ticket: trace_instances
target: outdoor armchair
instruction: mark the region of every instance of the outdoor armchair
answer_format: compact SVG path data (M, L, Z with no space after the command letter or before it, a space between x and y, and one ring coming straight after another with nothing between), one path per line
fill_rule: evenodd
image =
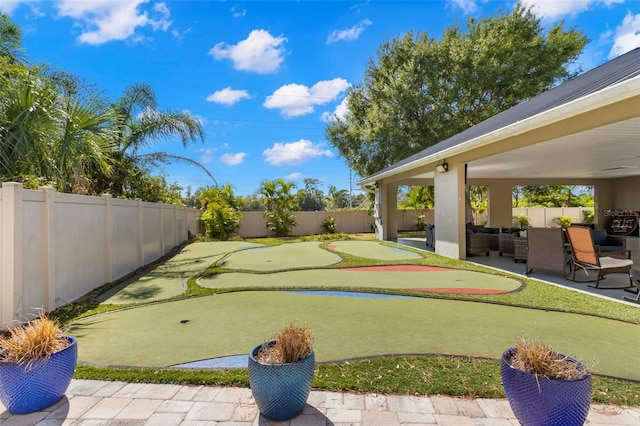
M566 271L567 257L564 242L563 230L560 228L537 228L529 227L527 230L528 246L527 261L527 268L526 273L528 274L534 270L543 270L557 273L564 276Z
M630 274L631 269L633 262L630 258L630 251L623 251L627 254L627 259L616 258L608 256L600 256L597 250L593 239L592 230L588 228L579 226L569 226L566 230L571 250L571 275L569 279L575 281L575 272L582 268L588 275L588 271L597 271L596 285L591 287L598 288L599 282L604 275L611 273L623 273ZM630 285L626 287L615 287L618 288L628 288L634 286L630 276Z
M466 225L466 241L467 255L480 255L484 254L487 256L489 256L491 242L490 233L486 231L477 228L472 224L470 223Z

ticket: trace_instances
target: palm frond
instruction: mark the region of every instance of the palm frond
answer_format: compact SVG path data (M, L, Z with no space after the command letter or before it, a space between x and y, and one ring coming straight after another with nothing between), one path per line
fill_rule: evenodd
M145 159L155 163L159 162L168 163L174 162L186 164L194 166L204 171L213 181L216 186L218 185L216 180L212 174L200 163L194 160L176 155L160 152L153 152L155 153L150 153L136 156L138 159L145 160Z

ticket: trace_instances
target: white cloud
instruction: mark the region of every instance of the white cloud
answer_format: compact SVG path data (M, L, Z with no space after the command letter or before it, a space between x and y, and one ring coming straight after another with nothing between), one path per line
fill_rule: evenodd
M240 7L236 5L230 9L230 11L233 17L238 18L246 16L247 10L245 9L240 9Z
M280 66L284 59L285 50L283 44L288 40L284 37L274 37L265 30L253 30L246 39L239 42L235 45L228 45L222 42L217 44L208 51L215 59L232 59L235 69L256 72L262 74L274 73L278 71Z
M150 0L130 0L124 1L102 0L83 1L71 0L63 0L57 3L59 14L80 21L83 31L78 40L82 43L97 45L114 40L121 40L130 39L138 42L144 38L135 32L138 28L149 27L155 31L167 31L172 23L169 19L170 11L164 2L154 3L152 10L154 17L150 17L149 12L140 10L141 5L146 3Z
M21 3L27 3L26 1L22 0L3 0L0 4L0 11L7 14L11 14Z
M290 180L300 180L302 177L303 176L301 172L294 172L284 177L287 179Z
M478 9L477 1L475 0L450 0L454 7L461 9L464 14L467 15L475 13Z
M233 105L243 99L250 99L251 97L246 90L234 90L229 86L224 89L217 91L211 95L207 96L206 100L209 102L213 102L230 106Z
M206 164L213 162L213 157L216 150L211 148L204 148L197 151L200 153L199 163Z
M341 78L337 78L332 80L320 81L310 88L303 85L295 84L290 84L280 87L271 95L267 97L263 105L267 109L280 109L283 116L288 118L293 117L300 116L312 113L315 105L322 105L335 100L338 96L349 88L350 84L345 80Z
M322 143L315 144L308 140L302 139L296 142L286 143L276 143L270 148L264 150L263 154L268 164L273 166L294 165L299 165L313 158L326 156L331 158L334 154L329 150L322 149Z
M521 3L526 7L532 7L532 9L536 15L549 19L553 19L568 15L573 16L585 11L594 6L600 4L607 6L610 6L617 3L624 3L624 0L565 0L561 1L543 0L522 0Z
M238 165L242 163L247 154L248 153L242 152L238 152L240 153L226 153L221 156L221 161L226 164L232 166Z
M322 114L321 119L326 122L330 122L334 120L342 120L345 116L348 111L347 100L346 96L339 105L335 108L333 112L326 112Z
M614 44L609 54L609 58L611 59L621 55L637 47L640 47L640 14L633 15L630 11L625 17L621 25L617 27L614 33Z
M366 27L372 24L371 20L365 19L357 25L348 29L342 30L334 30L328 37L326 43L328 44L333 43L344 40L356 40L362 34Z

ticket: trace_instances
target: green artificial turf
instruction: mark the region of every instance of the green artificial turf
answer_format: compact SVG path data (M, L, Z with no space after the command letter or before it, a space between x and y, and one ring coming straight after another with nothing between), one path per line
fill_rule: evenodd
M287 322L293 321L310 326L316 338L316 357L319 362L393 354L441 354L483 356L496 359L521 335L541 339L558 351L571 354L589 363L595 373L640 381L640 371L629 360L636 356L640 330L638 325L596 317L483 303L419 298L399 299L373 299L295 294L288 292L263 291L229 293L145 306L86 318L72 324L70 333L78 339L79 360L95 364L161 367L203 359L247 353L253 346L267 339Z
M400 248L372 241L344 240L331 242L328 246L332 250L349 254L355 256L371 259L384 260L390 261L423 259L424 257L418 253L404 248Z
M521 282L507 277L472 271L452 270L444 270L417 272L413 271L378 271L357 270L348 269L312 269L264 274L242 273L231 272L208 275L199 279L198 284L204 287L221 289L242 288L273 288L280 287L350 289L354 288L415 289L460 289L491 290L507 292L516 290L520 288Z
M333 265L342 261L340 256L322 249L320 242L310 241L312 242L299 242L239 251L233 253L218 263L219 267L238 270L261 271L269 271L284 270L294 268L315 268Z

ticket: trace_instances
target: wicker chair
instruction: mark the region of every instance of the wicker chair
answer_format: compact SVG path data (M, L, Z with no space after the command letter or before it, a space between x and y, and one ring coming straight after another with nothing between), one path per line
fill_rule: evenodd
M490 233L482 233L466 232L466 247L467 255L480 255L484 254L489 257L490 247Z
M533 228L531 227L527 229L527 243L528 247L527 260L527 276L534 270L542 270L561 274L564 276L568 259L566 250L565 249L563 231L561 228Z
M597 271L596 285L591 287L598 288L599 281L605 275L611 273L624 273L629 274L629 278L630 285L626 287L615 287L618 288L629 288L633 286L630 273L633 262L630 258L631 254L629 250L624 251L627 257L626 259L615 258L608 256L600 256L597 251L593 238L591 229L579 226L569 226L566 230L571 248L571 255L572 263L570 280L575 281L575 272L579 269L583 269L586 273L589 269Z

